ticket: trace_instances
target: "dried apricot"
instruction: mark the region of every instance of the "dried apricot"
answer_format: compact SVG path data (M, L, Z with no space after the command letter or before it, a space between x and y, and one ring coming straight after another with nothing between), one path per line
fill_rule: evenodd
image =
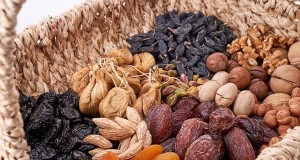
M110 151L109 151L100 159L103 160L119 160L118 155Z
M179 156L174 152L168 152L158 155L153 159L151 160L180 160Z
M140 152L134 157L130 160L151 160L158 155L163 153L163 147L160 145L152 145L148 147L147 147Z

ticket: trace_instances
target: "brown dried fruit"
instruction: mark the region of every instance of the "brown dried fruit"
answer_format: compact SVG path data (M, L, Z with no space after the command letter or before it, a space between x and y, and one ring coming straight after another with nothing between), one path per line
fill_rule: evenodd
M123 117L125 114L126 108L128 107L130 99L130 95L129 92L124 89L117 87L115 87L109 91L107 95L101 102L99 105L99 112L101 116L109 118L119 117Z
M249 70L250 76L251 74L251 79L259 79L265 82L267 81L268 77L267 71L262 67L260 66L252 66Z
M248 70L242 67L237 67L233 69L232 70L229 74L229 82L236 84L236 86L237 86L239 90L246 88L250 83L251 77L250 79L250 74Z
M168 139L165 141L161 143L161 145L163 148L164 152L173 152L174 150L174 146L176 139L177 138L172 138Z
M162 142L167 139L170 135L172 130L172 112L171 107L165 104L160 104L162 105L158 105L151 107L146 117L146 120L148 128L152 136L152 140L153 144L157 144Z
M292 97L289 102L289 105L290 111L293 115L300 116L300 97Z
M130 65L133 61L133 57L131 53L128 49L124 48L122 49L118 49L111 51L108 55L108 57L111 57L116 59L119 66L120 65Z
M82 92L84 88L87 88L85 87L89 84L90 78L90 74L89 76L90 69L89 67L85 67L78 71L73 74L71 78L69 86L74 92L78 94Z
M185 153L190 144L195 140L204 134L208 124L204 122L197 118L193 118L187 120L183 123L181 128L176 137L176 140L174 146L174 151L178 154L181 159L184 158Z
M179 109L172 113L172 122L173 128L172 126L172 131L171 135L177 135L177 134L181 127L184 121L193 117L193 113L191 111L184 109Z
M218 135L220 135L221 132L223 128L227 127L232 121L235 116L231 109L227 108L218 108L212 112L209 117L209 129L211 133Z
M197 118L199 118L204 121L207 122L209 121L209 116L211 113L212 112L216 109L216 107L215 103L207 101L200 103L194 110L194 116Z
M172 108L175 110L183 109L191 111L192 110L198 105L199 101L193 98L188 97L188 98L185 97L181 99L175 104L176 105Z
M139 70L145 73L149 71L150 68L154 65L155 65L155 61L154 57L149 53L145 52L140 54L135 54L133 57L133 65Z
M229 157L232 160L241 160L239 159L246 160L254 160L255 158L255 153L253 148L249 140L243 130L240 129L236 127L234 127L224 136L224 140L226 144Z
M227 68L228 60L227 56L225 54L218 52L216 52L212 54L208 56L208 57L206 61L206 65L209 70L216 73L216 72L220 71L224 71Z
M224 153L224 144L222 140L214 141L212 137L208 134L204 135L195 140L188 148L185 154L185 160L220 160Z

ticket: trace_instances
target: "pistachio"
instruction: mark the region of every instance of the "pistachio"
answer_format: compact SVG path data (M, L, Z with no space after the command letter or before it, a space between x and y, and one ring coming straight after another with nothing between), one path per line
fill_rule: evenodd
M174 77L178 75L176 74L178 74L176 70L169 70L168 72L167 70L167 75L171 77Z
M208 81L208 79L204 78L198 78L197 81L198 86L199 85L203 85L204 83Z
M176 96L177 95L179 97L186 96L187 95L187 91L181 88L177 88L174 92Z
M197 81L199 79L199 75L193 75L193 79L192 77L193 81Z
M234 101L238 93L238 89L236 85L233 83L226 83L226 84L220 87L217 91L215 96L215 100L217 105L223 107L229 107Z
M254 94L250 91L248 90L244 90L239 93L235 101L234 105L233 110L236 115L249 115L253 112L253 108L255 104L255 98Z
M196 86L194 86L190 87L187 91L187 93L189 97L194 97L192 98L198 99L199 98L198 95L198 91Z
M182 89L187 90L189 87L189 85L185 83L177 81L175 83L177 87Z
M162 96L167 96L174 92L175 91L177 87L173 85L170 85L166 87L162 90Z
M167 71L176 69L176 66L173 64L167 64L164 69Z
M180 77L180 81L181 81L185 83L189 82L188 81L188 78L186 74L181 74Z
M168 96L166 99L166 104L172 107L173 106L176 104L178 97L178 96L173 93L169 95Z
M195 81L190 81L189 80L188 85L191 86L197 87L198 85L199 84Z

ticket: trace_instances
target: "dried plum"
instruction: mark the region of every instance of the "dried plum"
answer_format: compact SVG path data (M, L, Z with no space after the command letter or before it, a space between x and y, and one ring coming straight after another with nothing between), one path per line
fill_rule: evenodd
M58 151L51 147L47 145L42 144L38 144L40 145L34 146L34 147L29 154L31 159L42 160L49 160L54 159L57 154Z

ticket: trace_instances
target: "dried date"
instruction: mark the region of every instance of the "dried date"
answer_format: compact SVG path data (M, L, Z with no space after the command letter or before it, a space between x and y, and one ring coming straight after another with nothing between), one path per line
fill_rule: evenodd
M175 111L181 109L188 110L190 111L194 109L198 104L199 103L198 100L197 100L193 98L188 97L181 99L177 102L173 108Z
M241 160L239 159L246 160L254 160L255 158L255 153L253 148L249 140L243 130L240 129L236 127L234 127L224 136L224 140L226 145L228 154L230 159L233 160Z
M163 151L166 152L173 152L174 150L174 145L176 138L172 138L168 139L165 141L161 143L162 148L163 146Z
M199 118L204 121L208 123L209 119L209 115L216 109L216 106L214 102L205 101L205 102L200 103L194 110L194 116L197 118Z
M188 119L193 118L193 115L191 111L184 109L179 109L172 113L172 122L173 128L172 126L172 131L171 135L177 135L177 134L181 127L184 121Z
M212 112L209 117L209 129L212 136L221 136L222 132L222 130L226 128L230 125L234 118L235 117L233 112L228 108L218 108Z
M172 130L172 112L171 107L165 104L160 104L162 105L157 105L150 108L146 117L146 120L148 128L152 136L152 141L155 145L156 144L160 143L167 139L170 135Z

